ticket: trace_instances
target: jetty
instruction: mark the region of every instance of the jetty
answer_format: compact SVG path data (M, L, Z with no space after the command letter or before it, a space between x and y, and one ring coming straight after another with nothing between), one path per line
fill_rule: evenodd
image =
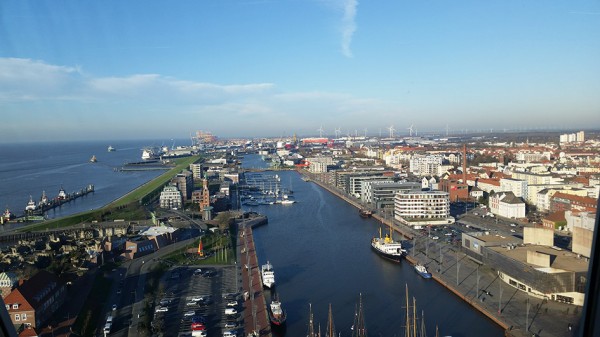
M270 323L267 310L263 287L261 279L260 269L253 239L253 228L267 223L267 218L263 216L258 216L253 218L245 219L238 223L238 230L237 251L241 267L244 308L243 314L244 326L244 336L272 336Z
M58 195L52 199L43 200L32 210L26 210L24 214L17 217L28 221L28 217L35 216L43 216L44 213L55 208L60 207L64 204L68 203L76 199L87 195L94 192L94 184L89 184L88 186L77 191L71 193L67 193L61 188ZM45 199L45 194L43 194L42 199Z

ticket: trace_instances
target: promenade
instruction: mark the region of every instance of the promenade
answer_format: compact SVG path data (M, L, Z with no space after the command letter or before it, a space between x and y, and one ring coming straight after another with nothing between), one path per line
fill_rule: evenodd
M244 336L271 336L271 328L266 307L266 301L264 295L260 272L260 268L254 244L252 228L263 224L267 221L265 217L258 217L260 218L248 219L238 224L238 233L237 248L242 274L242 283L244 306L243 316L244 326Z
M378 216L373 216L378 220L390 225L393 229L409 239L403 243L409 252L406 259L410 264L421 263L432 273L433 279L442 285L486 316L504 329L507 336L519 337L524 336L544 336L561 337L574 336L579 325L581 308L573 306L540 299L529 295L512 287L499 279L497 272L492 266L481 265L468 257L455 246L413 234L412 230L401 224L393 223L393 219L384 219ZM316 175L300 172L309 177L315 183L356 207L363 207L357 200L353 200L341 191L323 182L319 181Z

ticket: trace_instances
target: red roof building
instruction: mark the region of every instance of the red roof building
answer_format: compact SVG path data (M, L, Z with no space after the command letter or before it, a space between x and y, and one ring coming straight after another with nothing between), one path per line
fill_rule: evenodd
M63 303L66 295L66 289L63 283L59 280L57 276L49 272L42 270L29 279L23 282L8 295L4 300L7 310L12 322L17 330L22 326L35 328L42 326Z

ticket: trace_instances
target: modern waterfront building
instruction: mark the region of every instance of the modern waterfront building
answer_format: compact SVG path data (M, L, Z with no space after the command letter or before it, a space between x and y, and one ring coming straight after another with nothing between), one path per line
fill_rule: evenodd
M525 292L532 296L581 306L583 304L588 262L571 252L554 248L546 245L522 243L520 239L508 235L490 234L486 232L462 233L462 246L469 257L489 266L494 266L498 273L500 279L517 290ZM530 233L536 235L540 233Z
M410 226L428 224L437 225L453 223L454 219L450 215L450 209L449 194L442 191L401 191L395 195L394 202L394 217L399 221Z
M183 204L182 197L181 193L175 185L169 185L164 187L160 195L159 199L160 207L169 209L176 208L181 208Z
M375 209L388 208L394 208L394 198L396 194L402 191L421 191L421 184L416 182L395 182L391 180L371 180L362 182L362 190L361 199L366 203L372 205Z

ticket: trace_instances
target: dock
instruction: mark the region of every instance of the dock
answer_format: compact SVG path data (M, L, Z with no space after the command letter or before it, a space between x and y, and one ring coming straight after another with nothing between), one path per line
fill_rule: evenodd
M268 315L260 272L260 268L257 257L253 237L253 228L260 225L266 224L267 220L265 216L261 217L251 218L238 223L238 231L237 250L240 263L242 278L243 303L244 307L243 315L244 327L244 336L272 336L271 331L271 327Z
M19 216L19 218L26 218L31 215L36 216L43 216L44 213L55 208L59 207L76 199L87 195L94 192L94 184L89 184L88 186L77 191L71 193L67 193L61 197L56 197L47 201L46 203L41 203L32 211L28 211L23 215Z

